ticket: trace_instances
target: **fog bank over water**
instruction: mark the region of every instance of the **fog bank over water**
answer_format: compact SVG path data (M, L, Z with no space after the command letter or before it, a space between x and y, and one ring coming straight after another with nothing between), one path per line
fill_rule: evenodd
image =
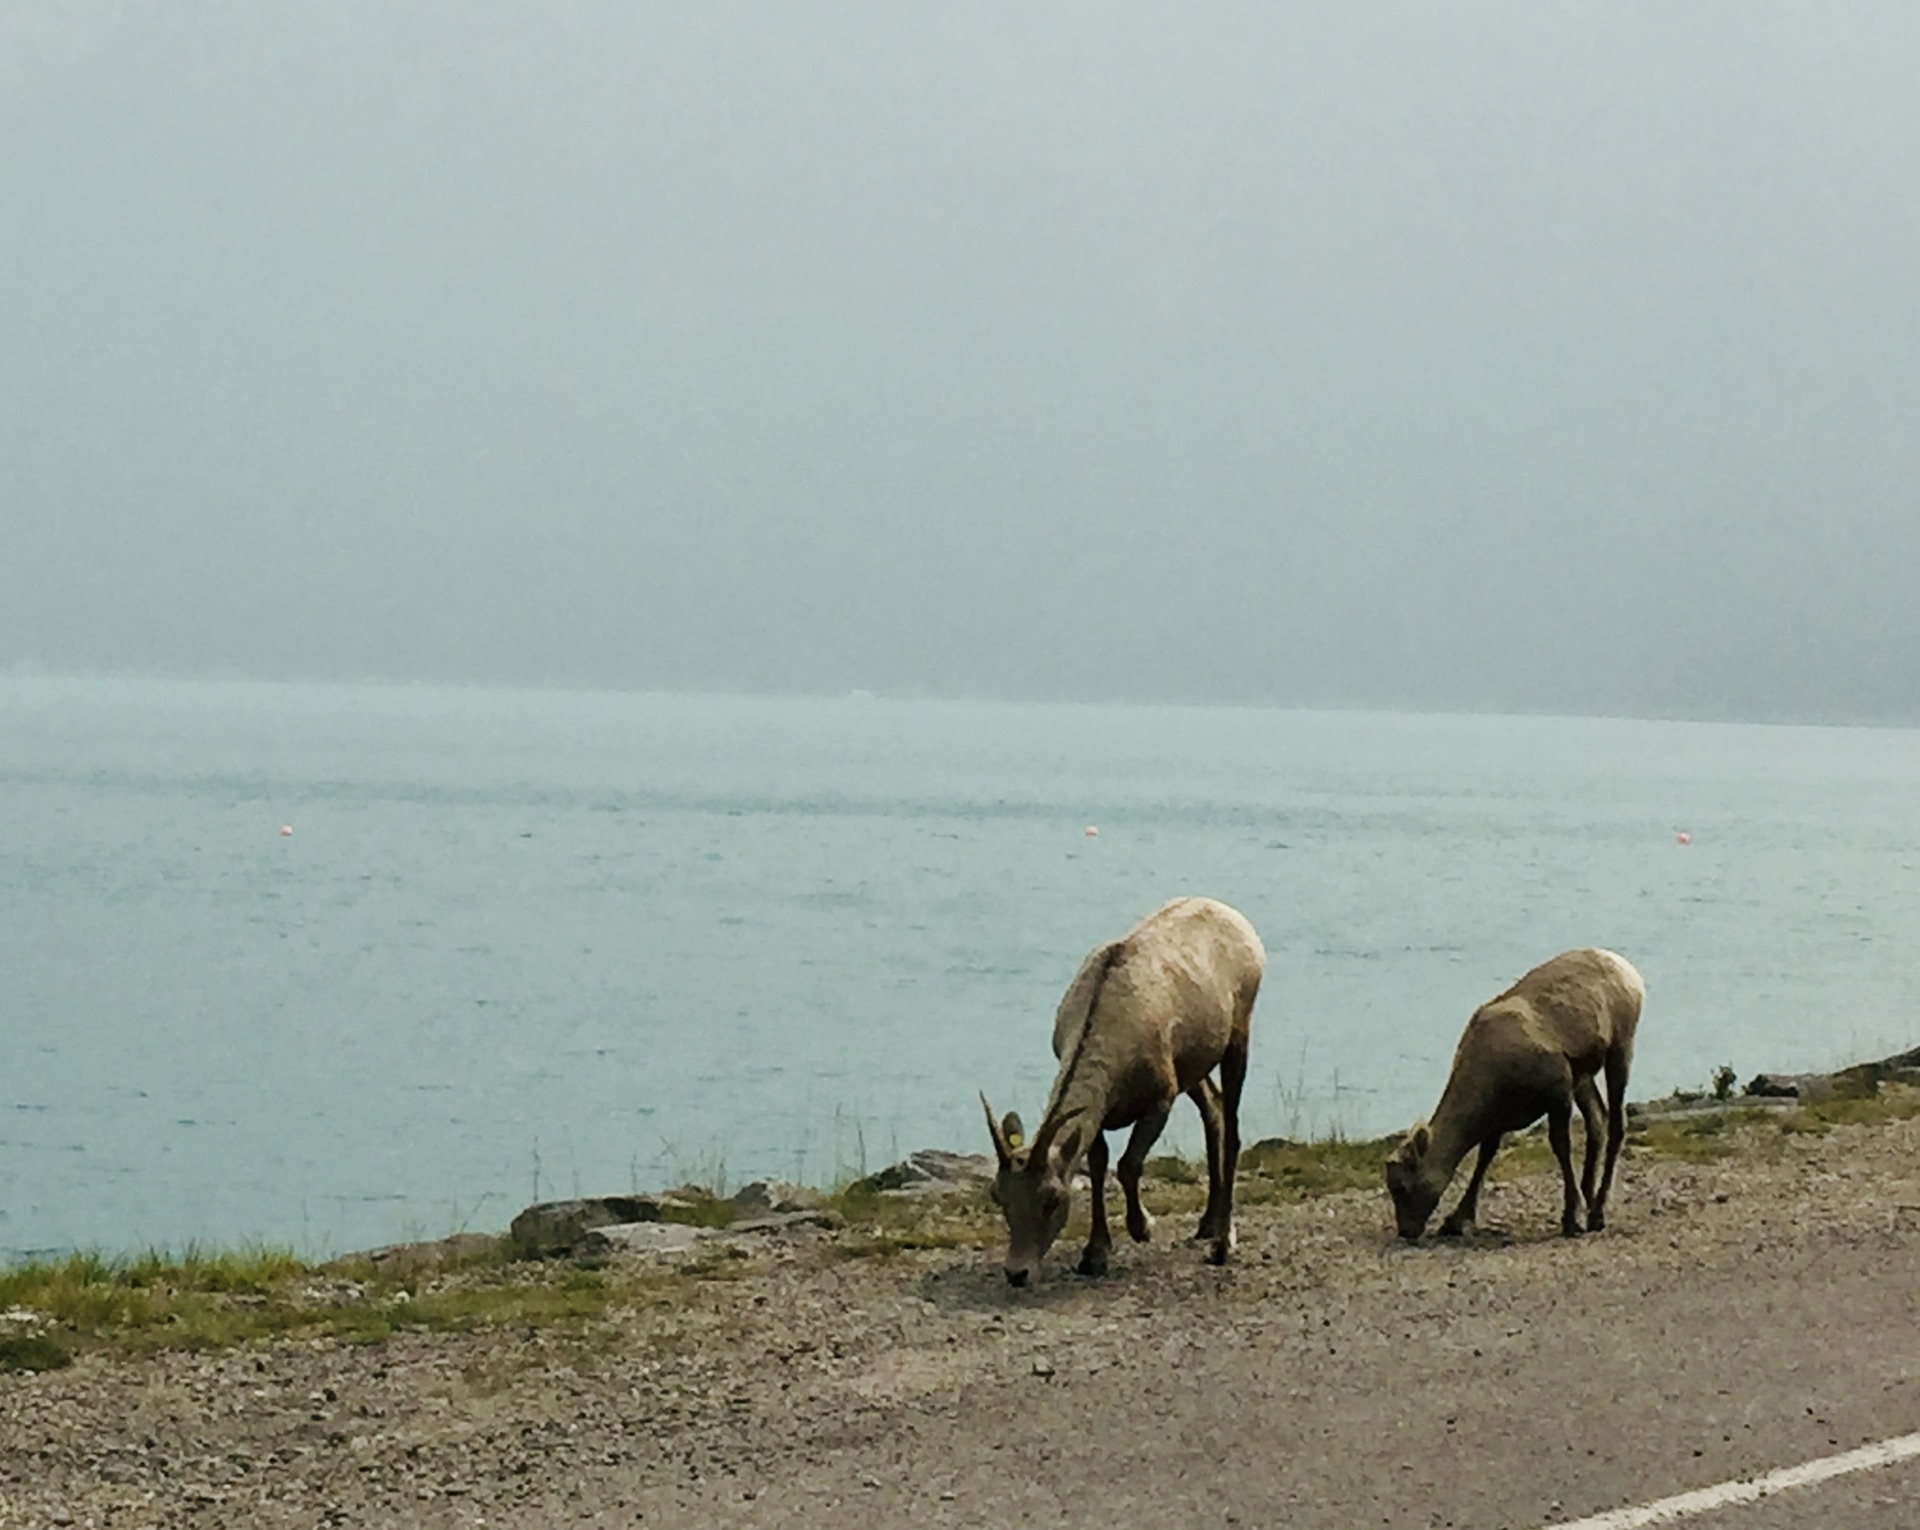
M413 4L12 0L0 28L0 667L605 687L1920 722L1920 198L1920 11L1904 3L1646 6L1204 4L737 7L420 0Z

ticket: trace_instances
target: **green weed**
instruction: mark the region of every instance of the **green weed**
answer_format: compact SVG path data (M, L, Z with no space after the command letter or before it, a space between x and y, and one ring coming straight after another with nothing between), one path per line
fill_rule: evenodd
M65 1347L43 1334L28 1334L0 1338L0 1372L11 1371L41 1372L62 1368L71 1363L71 1356Z

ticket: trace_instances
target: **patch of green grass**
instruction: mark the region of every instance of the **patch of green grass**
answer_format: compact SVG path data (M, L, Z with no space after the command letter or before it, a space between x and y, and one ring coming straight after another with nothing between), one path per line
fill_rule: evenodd
M888 1260L906 1252L981 1247L985 1236L972 1228L929 1228L916 1231L869 1233L839 1240L832 1248L836 1256L847 1260L864 1259ZM1078 1235L1084 1237L1084 1228Z
M1143 1166L1143 1178L1148 1181L1188 1186L1204 1184L1206 1179L1205 1163L1192 1161L1177 1154L1170 1153L1150 1158Z
M71 1355L64 1346L43 1334L27 1334L0 1338L0 1372L11 1371L39 1372L63 1368L71 1363Z
M1630 1123L1627 1141L1628 1148L1640 1155L1691 1162L1708 1162L1731 1156L1739 1145L1728 1130L1731 1113L1704 1115L1671 1120L1657 1118Z
M1251 1145L1242 1152L1235 1197L1246 1205L1267 1202L1295 1202L1348 1190L1380 1188L1384 1183L1385 1163L1400 1141L1398 1135L1358 1142L1337 1138L1314 1142L1293 1142L1274 1138Z
M660 1221L705 1228L725 1227L736 1219L737 1209L728 1201L710 1197L701 1199L667 1203L661 1206Z
M724 1244L707 1252L687 1255L677 1260L674 1265L674 1273L682 1278L700 1280L735 1280L743 1278L754 1268L752 1257L747 1251L736 1246Z
M157 1253L117 1262L90 1253L0 1271L0 1306L35 1312L49 1325L38 1338L62 1354L93 1348L141 1352L163 1349L215 1350L284 1335L327 1336L354 1343L378 1342L402 1330L464 1331L483 1327L580 1325L633 1297L633 1280L617 1280L602 1271L566 1265L501 1265L497 1255L464 1254L380 1268L362 1260L315 1268L282 1251L260 1250L212 1255L195 1250L175 1260ZM6 1355L50 1355L51 1350L22 1348L29 1340L17 1339ZM0 1367L28 1368L0 1354Z
M1920 1115L1920 1089L1900 1084L1885 1084L1875 1088L1870 1082L1859 1090L1844 1090L1827 1099L1809 1102L1776 1119L1781 1133L1824 1135L1835 1127L1845 1125L1879 1125Z

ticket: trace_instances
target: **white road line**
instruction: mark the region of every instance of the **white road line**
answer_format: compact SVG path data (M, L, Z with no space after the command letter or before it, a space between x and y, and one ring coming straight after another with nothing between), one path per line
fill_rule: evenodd
M1920 1456L1920 1432L1895 1438L1742 1481L1730 1482L1681 1494L1637 1507L1618 1509L1571 1522L1555 1522L1541 1530L1632 1530L1664 1524L1731 1505L1752 1502L1786 1490L1808 1486L1848 1474L1882 1467Z

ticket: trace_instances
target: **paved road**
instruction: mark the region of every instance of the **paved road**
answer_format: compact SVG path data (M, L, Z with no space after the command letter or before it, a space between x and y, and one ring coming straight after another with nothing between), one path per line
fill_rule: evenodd
M1125 1304L1118 1281L1030 1304L1028 1348L1046 1350L1052 1377L1021 1376L1018 1353L999 1379L962 1386L945 1404L907 1403L746 1500L724 1505L702 1494L665 1523L709 1522L716 1513L757 1524L1158 1524L1314 1527L1443 1526L1530 1529L1774 1469L1920 1428L1920 1225L1897 1206L1920 1198L1896 1161L1880 1176L1837 1185L1828 1204L1816 1170L1797 1209L1716 1201L1705 1170L1695 1203L1661 1217L1642 1204L1607 1235L1568 1244L1550 1236L1551 1199L1507 1189L1520 1237L1508 1246L1400 1252L1361 1215L1339 1208L1329 1241L1344 1244L1352 1278L1310 1261L1304 1281L1277 1276L1298 1224L1260 1226L1239 1272L1222 1277L1170 1263L1132 1272L1154 1300ZM1919 1525L1920 1469L1905 1465L1688 1521L1704 1530ZM961 1271L929 1284L950 1320L1007 1306L988 1273ZM1121 1307L1119 1340L1078 1353L1065 1318ZM1215 1324L1195 1324L1210 1303Z
M1909 1465L1857 1474L1815 1487L1784 1493L1760 1502L1712 1512L1681 1522L1692 1530L1909 1530L1920 1523L1920 1467Z

